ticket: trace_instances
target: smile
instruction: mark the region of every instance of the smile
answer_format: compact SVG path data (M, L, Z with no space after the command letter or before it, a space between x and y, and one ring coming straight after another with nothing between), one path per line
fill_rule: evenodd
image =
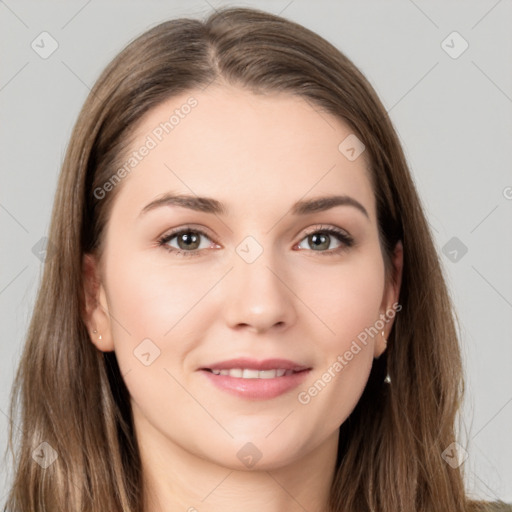
M234 368L232 369L212 369L210 370L213 374L245 379L270 379L278 377L288 376L299 372L294 372L293 370L279 369L258 370L252 369L248 369Z
M203 368L199 373L205 376L207 380L206 383L209 387L213 387L223 392L248 400L269 400L280 396L300 386L309 374L311 370L310 368L298 371L282 369L272 369L262 370L237 368L227 369L207 369Z

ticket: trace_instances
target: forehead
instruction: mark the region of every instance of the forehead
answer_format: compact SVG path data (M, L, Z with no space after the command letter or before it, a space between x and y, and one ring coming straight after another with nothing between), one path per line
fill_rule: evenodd
M193 90L173 97L148 112L137 126L125 162L133 152L140 153L141 148L146 147L143 157L139 156L123 185L126 194L153 199L156 195L171 191L215 197L222 202L239 208L291 204L299 199L334 193L351 195L365 205L371 217L375 217L373 192L371 188L364 152L354 160L349 160L339 146L353 134L349 126L341 120L301 97L285 93L256 94L236 87L215 85L203 90Z

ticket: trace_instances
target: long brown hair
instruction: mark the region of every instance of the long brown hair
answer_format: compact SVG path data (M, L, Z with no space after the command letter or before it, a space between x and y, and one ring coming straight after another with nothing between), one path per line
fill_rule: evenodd
M114 353L101 353L90 341L83 319L82 255L100 250L106 221L120 185L99 199L94 191L114 176L137 122L151 109L178 93L206 87L214 81L230 83L257 93L279 91L301 96L314 106L342 119L366 145L366 155L377 205L379 232L388 278L392 278L391 255L397 241L403 240L404 264L400 300L402 309L395 320L384 356L375 361L367 386L355 410L341 427L337 463L330 499L331 511L359 512L436 511L462 512L477 510L477 505L466 498L461 467L452 467L443 460L442 453L455 440L454 427L463 392L462 366L452 307L433 241L398 138L385 110L368 81L347 57L325 40L300 25L262 11L232 7L212 14L207 20L181 19L164 22L135 39L105 68L88 97L76 122L65 158L54 203L49 240L53 252L45 263L44 274L12 393L10 443L15 472L6 510L13 512L45 511L142 512L142 471L128 396ZM34 452L42 443L59 457L45 469L34 461ZM392 384L382 383L387 370Z

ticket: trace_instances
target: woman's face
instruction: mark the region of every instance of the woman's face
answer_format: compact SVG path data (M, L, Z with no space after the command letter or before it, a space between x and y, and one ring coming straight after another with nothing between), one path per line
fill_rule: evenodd
M375 200L365 165L364 150L347 125L302 99L289 95L259 95L226 86L211 86L204 91L194 91L175 97L148 113L138 127L123 169L95 193L99 198L119 186L105 233L105 243L99 266L98 308L89 308L88 322L93 342L102 350L114 350L129 393L139 442L160 452L180 450L226 467L267 469L288 464L337 439L338 429L356 405L364 389L374 359L386 349L381 333L389 335L399 286L386 286L383 257L378 238Z

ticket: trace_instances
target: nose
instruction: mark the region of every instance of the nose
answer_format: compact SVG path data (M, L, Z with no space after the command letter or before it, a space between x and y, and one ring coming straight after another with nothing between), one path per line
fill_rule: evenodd
M235 254L234 267L224 283L224 301L222 310L227 324L232 328L238 330L247 330L257 333L262 333L273 329L282 331L290 327L296 320L297 314L292 285L286 269L276 264L276 260L266 251L255 261L249 264Z

